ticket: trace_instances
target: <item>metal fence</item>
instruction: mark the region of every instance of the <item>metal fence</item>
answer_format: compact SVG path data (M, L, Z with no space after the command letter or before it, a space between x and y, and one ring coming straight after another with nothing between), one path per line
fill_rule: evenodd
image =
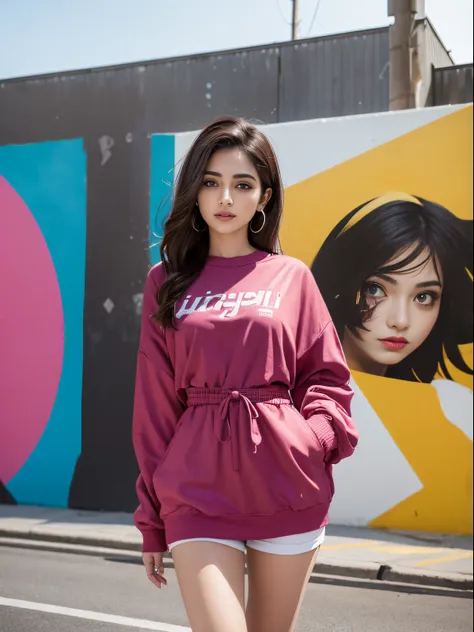
M464 65L433 69L433 93L434 105L443 105L469 103L473 101L473 64Z

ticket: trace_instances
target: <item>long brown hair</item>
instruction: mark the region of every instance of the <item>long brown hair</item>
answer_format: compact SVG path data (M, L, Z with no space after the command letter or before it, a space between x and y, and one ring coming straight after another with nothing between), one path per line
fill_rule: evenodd
M276 254L280 252L279 239L279 230L283 206L283 190L281 176L276 156L269 141L262 132L245 120L233 117L224 117L216 120L210 124L197 136L185 158L176 181L172 209L164 227L164 234L160 249L162 262L167 274L157 296L159 308L154 316L157 322L164 327L174 327L174 316L176 303L199 276L206 262L209 252L209 230L198 232L193 229L193 223L199 227L203 224L196 202L206 167L213 153L219 149L236 147L245 151L257 170L262 186L262 195L268 188L272 188L272 195L265 208L266 220L263 230L257 234L248 231L249 243L256 249Z

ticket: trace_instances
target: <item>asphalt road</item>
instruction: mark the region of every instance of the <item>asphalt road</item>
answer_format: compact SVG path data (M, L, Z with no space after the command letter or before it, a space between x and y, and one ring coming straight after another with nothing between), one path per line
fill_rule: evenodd
M138 629L155 630L162 632L184 632L188 625L173 569L167 568L168 588L159 592L147 581L141 566L122 557L118 554L108 558L14 548L0 546L0 632L134 632ZM472 631L472 595L444 590L399 586L382 582L366 582L333 577L321 577L309 585L297 630L303 632L465 632Z

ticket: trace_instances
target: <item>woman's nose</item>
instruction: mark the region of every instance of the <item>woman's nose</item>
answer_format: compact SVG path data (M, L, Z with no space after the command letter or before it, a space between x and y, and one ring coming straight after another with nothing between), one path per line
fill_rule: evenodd
M398 331L402 331L407 329L409 325L409 308L407 302L404 300L398 300L393 303L388 318L388 326L391 328L397 329Z
M220 202L221 205L231 206L233 203L232 197L231 197L229 189L224 188L222 194L222 196Z

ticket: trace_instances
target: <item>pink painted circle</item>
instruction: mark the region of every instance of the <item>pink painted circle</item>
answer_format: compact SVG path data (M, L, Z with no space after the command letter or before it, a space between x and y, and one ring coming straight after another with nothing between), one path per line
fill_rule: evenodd
M20 470L35 448L48 423L56 397L61 374L64 346L64 323L60 288L50 252L37 222L23 200L4 178L0 176L0 250L1 256L0 287L0 479L5 485Z

